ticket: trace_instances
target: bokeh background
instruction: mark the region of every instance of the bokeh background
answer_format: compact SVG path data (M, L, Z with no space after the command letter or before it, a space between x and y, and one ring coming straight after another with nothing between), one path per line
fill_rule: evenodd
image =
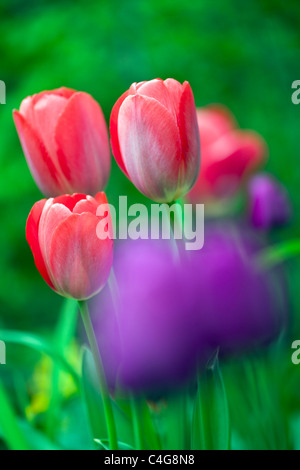
M182 82L187 79L192 86L197 107L218 102L230 107L241 127L254 129L264 137L268 144L270 153L266 169L277 177L287 188L293 205L293 219L289 226L275 231L272 235L274 242L298 238L300 226L300 143L299 136L300 106L291 104L292 82L300 78L300 4L298 0L230 0L226 1L196 0L126 0L42 0L38 1L0 0L1 37L0 44L0 77L7 85L6 105L0 105L0 202L1 220L0 243L0 327L34 331L50 336L63 300L47 287L35 267L30 250L25 239L25 225L27 216L34 202L42 197L29 172L12 120L12 109L18 108L23 98L43 90L65 86L90 93L98 100L108 121L113 104L132 82L151 79L172 77ZM291 340L300 338L299 315L300 262L296 258L288 265L289 299L294 317L291 332ZM124 176L113 161L112 174L107 190L109 202L116 203L119 195L127 193L130 202L148 202ZM285 398L288 406L300 410L297 392L300 386L300 368L290 364L290 350L279 360L284 363L284 386L291 393ZM37 356L16 349L8 351L10 367L30 376Z

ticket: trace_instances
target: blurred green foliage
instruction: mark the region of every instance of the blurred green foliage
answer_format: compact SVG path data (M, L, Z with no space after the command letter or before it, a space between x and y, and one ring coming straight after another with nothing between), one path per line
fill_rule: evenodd
M20 0L0 0L1 29L0 52L0 79L5 81L7 88L6 105L0 105L0 201L1 221L0 244L0 327L28 330L50 330L55 324L61 300L44 282L35 267L30 250L25 239L25 225L27 216L34 202L42 197L29 172L12 120L12 109L18 108L22 99L39 91L65 86L91 93L100 103L108 121L113 104L132 82L151 79L172 77L182 82L188 79L193 89L197 107L218 101L229 107L236 116L241 127L255 129L266 139L271 153L266 168L281 180L288 189L294 207L294 219L288 228L277 232L275 239L297 238L300 227L300 161L299 129L300 107L291 103L291 83L300 78L300 2L279 0L191 0L187 2L180 0L32 0L28 2ZM112 174L107 190L109 201L116 204L118 195L127 193L130 202L149 202L141 196L113 162ZM299 307L299 263L295 261L289 272L294 311ZM25 371L32 369L32 352L24 356L16 348L11 354L11 361L23 366ZM289 377L294 391L299 384L295 367L291 366L292 373ZM297 398L292 396L293 409L300 411L294 402ZM284 397L289 407L289 398Z

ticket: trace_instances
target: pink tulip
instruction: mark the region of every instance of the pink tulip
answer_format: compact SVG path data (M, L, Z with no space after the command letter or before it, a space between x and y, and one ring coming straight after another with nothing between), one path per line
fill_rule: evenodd
M223 106L212 105L197 110L197 116L201 142L201 169L199 177L192 191L188 194L188 198L193 202L202 202L206 200L233 196L239 189L249 175L262 165L266 158L267 150L266 144L260 135L252 131L239 129L233 115Z
M114 156L121 169L132 182L144 195L157 202L172 202L189 191L196 180L199 172L200 158L200 150L199 137L193 93L188 82L181 84L173 79L162 80L156 79L145 82L135 83L116 101L111 114L110 123L111 143Z
M65 88L61 88L51 91L45 91L27 98L22 101L19 111L14 110L13 114L16 127L27 162L35 181L42 193L48 196L55 196L67 193L80 192L94 195L98 191L103 190L109 178L111 162L107 126L100 106L89 94Z
M89 298L101 290L108 278L112 264L113 250L113 242L110 237L99 239L96 234L97 226L101 217L96 215L98 207L102 204L107 204L106 194L102 192L93 197L80 194L66 195L54 198L40 200L33 207L28 218L26 228L26 237L32 251L37 269L50 287L63 296L81 300Z

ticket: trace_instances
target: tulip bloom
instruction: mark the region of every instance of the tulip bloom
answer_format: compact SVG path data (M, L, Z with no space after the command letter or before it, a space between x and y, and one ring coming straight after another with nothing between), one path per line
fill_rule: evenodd
M231 197L238 191L247 176L255 171L264 162L267 152L267 148L265 143L261 136L252 131L239 129L234 118L226 108L221 106L208 106L197 110L197 116L201 142L201 169L199 177L192 191L188 194L188 198L194 203L198 203L214 199Z
M143 390L150 391L169 388L189 378L194 371L198 360L205 363L210 356L205 354L204 341L205 323L200 333L195 327L198 323L198 314L197 307L201 302L193 283L194 275L185 259L180 263L175 262L170 244L166 241L138 240L123 243L119 248L115 269L118 285L118 306L116 311L109 292L92 300L91 305L96 322L95 331L109 384L113 387L117 381L120 386L137 391ZM203 351L199 352L201 346Z
M63 296L81 300L89 298L101 290L108 278L112 264L113 243L110 237L99 239L96 234L97 225L101 217L96 215L97 209L101 204L107 204L105 193L98 193L95 198L81 194L65 195L52 199L38 201L33 207L28 218L26 228L26 237L32 251L37 269L50 287Z
M268 229L277 226L283 225L290 220L292 211L290 201L286 190L275 178L270 175L264 174L260 174L251 179L248 190L249 194L249 214L252 225L258 229Z
M141 192L152 200L159 202L172 202L188 192L192 187L198 176L200 161L200 150L199 137L193 93L188 82L181 84L173 79L162 80L156 79L150 81L135 83L118 99L113 108L110 120L111 143L114 157L124 173Z
M199 331L206 330L209 336L209 342L213 348L220 347L220 353L236 353L261 346L275 339L286 325L287 317L285 283L281 273L277 271L264 271L259 267L255 257L263 247L252 234L243 232L232 226L223 224L218 227L206 226L205 243L203 250L191 252L191 258L194 276L197 287L199 299L198 311L199 317Z
M64 88L51 91L45 91L27 98L22 101L19 112L15 110L13 114L16 127L27 162L33 177L41 192L46 196L55 196L67 193L80 192L93 195L104 189L109 177L111 162L107 126L100 106L89 94Z

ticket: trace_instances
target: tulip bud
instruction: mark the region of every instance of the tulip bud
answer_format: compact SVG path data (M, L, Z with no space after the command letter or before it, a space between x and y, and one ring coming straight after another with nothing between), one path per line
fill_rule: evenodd
M104 193L98 193L95 198L81 194L65 195L52 199L38 201L33 207L28 218L26 228L26 237L32 251L37 269L51 288L61 295L79 300L84 300L94 295L102 289L108 278L112 264L113 250L113 242L111 238L99 239L96 234L97 225L101 217L96 215L98 206L108 203Z
M89 94L64 88L51 91L45 91L27 98L22 101L19 112L15 110L13 114L16 127L27 162L33 177L42 193L47 196L55 196L67 193L80 192L93 195L104 188L109 178L111 162L107 126L100 106Z
M111 114L110 123L111 143L114 156L121 169L132 182L144 195L157 202L172 202L188 192L192 187L198 176L200 161L200 150L199 137L193 93L187 81L182 85L174 79L161 80L157 79L146 82L135 83L116 101Z
M208 106L197 110L197 117L201 142L201 169L199 177L193 189L188 195L189 200L195 203L232 197L240 188L244 182L246 177L260 167L266 158L267 150L266 144L260 135L252 131L239 129L234 118L226 108L221 106Z
M292 211L287 191L277 180L270 175L265 174L261 174L256 176L250 181L248 190L249 192L249 213L251 222L254 227L258 229L267 229L276 226L283 225L289 221Z

